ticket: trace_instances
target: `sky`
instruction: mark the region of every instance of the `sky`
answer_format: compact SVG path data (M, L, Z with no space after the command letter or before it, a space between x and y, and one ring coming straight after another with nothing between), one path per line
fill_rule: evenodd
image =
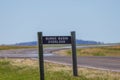
M77 39L88 40L98 41L106 43L115 43L120 42L120 0L0 0L0 44L10 44L22 42L37 41L37 32L43 32L43 36L69 36L71 31L76 31L76 37Z

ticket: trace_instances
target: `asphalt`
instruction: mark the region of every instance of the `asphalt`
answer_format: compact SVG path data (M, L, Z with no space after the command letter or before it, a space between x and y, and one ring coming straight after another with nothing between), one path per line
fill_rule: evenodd
M77 57L78 68L79 67L84 67L98 69L104 70L108 70L113 71L120 72L120 57ZM38 56L38 50L36 49L22 49L18 50L0 50L0 58L36 58L37 60ZM66 48L48 48L44 49L44 60L47 61L55 63L68 65L72 65L72 58L67 56L62 56L54 54L51 53L54 51L64 49L68 49Z

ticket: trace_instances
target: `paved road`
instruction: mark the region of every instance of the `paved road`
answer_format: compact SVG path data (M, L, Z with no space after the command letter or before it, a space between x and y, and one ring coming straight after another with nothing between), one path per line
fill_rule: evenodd
M93 68L105 70L108 70L120 72L120 57L79 57L77 58L78 64L78 66L83 67ZM13 58L38 58L37 49L21 49L19 50L6 50L0 51L0 58L6 58L4 57ZM72 58L70 57L63 56L52 54L50 53L53 51L59 50L64 48L47 48L49 49L45 49L44 52L44 57L46 61L57 63L71 65L72 63Z
M120 57L78 57L77 62L78 60L78 66L83 67L91 68L104 70L108 70L120 72ZM45 57L45 61L46 60L57 63L61 63L69 65L71 65L72 62L71 57L67 57L63 56L55 57L51 56L49 57Z

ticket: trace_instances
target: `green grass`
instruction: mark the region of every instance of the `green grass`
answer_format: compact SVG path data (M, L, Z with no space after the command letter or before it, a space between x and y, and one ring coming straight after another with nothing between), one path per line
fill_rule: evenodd
M79 70L79 76L77 77L72 76L72 72L71 69L73 69L69 66L62 65L50 63L45 63L45 80L120 80L120 73L107 71L93 70L94 69L81 68L77 69ZM0 80L39 80L39 76L38 61L30 59L0 59Z
M37 68L32 68L28 66L17 66L10 64L10 62L5 60L1 60L0 63L0 80L39 80L39 77Z
M108 46L110 47L106 46L108 47L101 47L89 48L77 49L77 56L120 56L120 46ZM66 50L62 50L54 53L56 53L62 55L71 56L72 53L70 49Z

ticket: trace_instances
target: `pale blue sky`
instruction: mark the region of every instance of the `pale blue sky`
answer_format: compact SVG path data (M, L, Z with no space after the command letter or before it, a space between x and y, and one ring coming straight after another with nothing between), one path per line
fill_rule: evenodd
M77 39L90 40L99 41L107 43L120 42L120 0L0 0L0 44L11 44L20 42L35 41L37 40L37 33L38 31L42 31L44 35L50 36L54 36L60 35L58 36L65 35L70 35L70 31L76 31L77 37Z

